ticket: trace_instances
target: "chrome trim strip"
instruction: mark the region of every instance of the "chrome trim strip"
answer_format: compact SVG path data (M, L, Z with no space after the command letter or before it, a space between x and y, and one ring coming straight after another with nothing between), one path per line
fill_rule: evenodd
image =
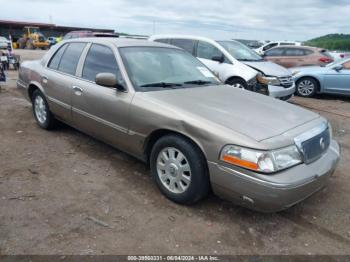
M58 100L48 96L48 98L47 96L48 100L60 106L61 106L66 109L71 110L71 106Z
M115 124L98 117L81 110L76 108L72 107L72 111L76 113L80 114L84 116L100 123L110 127L119 131L127 134L128 132L128 130Z

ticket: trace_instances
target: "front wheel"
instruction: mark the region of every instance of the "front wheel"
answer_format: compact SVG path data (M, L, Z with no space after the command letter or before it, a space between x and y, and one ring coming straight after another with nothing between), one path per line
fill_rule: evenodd
M204 198L209 192L210 186L206 161L200 149L189 140L179 135L169 135L161 138L156 142L152 150L150 160L151 172L153 177L162 193L168 198L176 203L185 204L192 204Z
M55 126L56 122L56 121L52 113L50 112L47 101L46 101L45 97L40 90L35 90L32 97L32 101L33 113L37 123L41 128L46 129L51 129Z
M316 80L312 78L308 77L307 77L299 80L296 85L296 93L298 96L305 97L312 97L316 94L318 86L318 84Z

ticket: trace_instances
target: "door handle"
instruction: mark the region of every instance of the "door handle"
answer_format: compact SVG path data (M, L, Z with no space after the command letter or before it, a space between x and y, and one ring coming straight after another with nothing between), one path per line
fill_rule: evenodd
M74 93L78 96L81 96L83 92L83 91L80 87L76 86L73 86Z
M47 76L42 76L42 81L45 85L47 83L49 79L48 78Z

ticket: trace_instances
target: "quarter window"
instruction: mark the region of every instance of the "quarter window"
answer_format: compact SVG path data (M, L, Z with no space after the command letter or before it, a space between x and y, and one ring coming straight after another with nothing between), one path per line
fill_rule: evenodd
M85 60L82 76L85 79L95 82L96 75L100 73L111 73L116 75L120 79L121 78L116 60L113 51L109 48L105 46L97 44L92 44L90 49Z
M285 55L286 56L304 56L305 54L304 50L302 49L292 48L288 48L287 50L286 48Z
M65 51L68 45L69 44L66 44L59 48L59 49L54 55L51 59L51 61L49 63L48 67L52 69L57 70L63 54L64 54Z
M86 45L85 43L70 43L68 47L66 49L63 55L59 64L58 70L65 73L73 75L75 75L77 66L78 65L81 54Z
M195 43L195 41L194 40L184 39L172 39L171 42L171 44L180 48L181 48L190 53L193 54Z
M197 53L197 57L204 59L207 59L212 60L213 57L218 57L223 56L223 53L216 47L211 44L201 41L198 42ZM225 56L225 63L229 63Z

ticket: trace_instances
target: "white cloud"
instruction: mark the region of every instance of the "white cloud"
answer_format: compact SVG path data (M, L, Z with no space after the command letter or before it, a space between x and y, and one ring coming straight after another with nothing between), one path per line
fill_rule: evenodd
M59 1L37 0L12 0L2 7L2 19L25 20L40 22L50 22L50 16L54 23L59 25L110 28L120 32L125 32L137 34L153 34L153 24L155 24L156 33L176 33L199 34L215 38L284 39L304 40L329 33L350 33L350 19L348 19L350 11L350 2L346 0L329 1L325 0L234 0L187 0L183 1L157 0L101 0L97 1L85 0L63 0Z

